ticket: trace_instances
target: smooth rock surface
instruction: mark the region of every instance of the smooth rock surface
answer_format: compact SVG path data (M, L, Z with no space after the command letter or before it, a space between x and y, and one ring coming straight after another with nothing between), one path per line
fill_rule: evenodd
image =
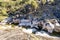
M33 34L30 34L23 32L21 28L17 28L13 29L5 30L0 30L0 40L60 40L60 38L58 37L47 37L41 36L37 36Z

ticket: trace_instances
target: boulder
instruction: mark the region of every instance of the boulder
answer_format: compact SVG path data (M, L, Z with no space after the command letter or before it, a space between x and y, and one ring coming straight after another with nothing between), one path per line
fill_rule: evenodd
M59 32L60 32L60 26L55 26L54 31Z
M60 25L58 21L59 20L53 19L49 21L52 21L50 22L54 24L54 31L56 32L60 32Z
M13 23L20 23L20 19L13 19Z

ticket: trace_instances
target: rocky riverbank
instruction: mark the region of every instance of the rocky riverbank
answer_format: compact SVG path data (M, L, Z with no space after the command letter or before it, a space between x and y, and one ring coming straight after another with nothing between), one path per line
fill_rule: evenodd
M47 36L39 36L41 35L38 36L34 34L30 34L22 31L24 28L19 27L15 27L15 28L6 29L4 30L0 30L0 40L60 40L60 37L55 37L51 36L45 37Z

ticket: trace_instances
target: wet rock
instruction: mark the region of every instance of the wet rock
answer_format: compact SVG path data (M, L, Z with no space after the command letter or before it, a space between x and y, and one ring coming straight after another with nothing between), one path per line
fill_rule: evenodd
M22 19L19 24L19 26L31 26L32 25L30 20L28 19Z

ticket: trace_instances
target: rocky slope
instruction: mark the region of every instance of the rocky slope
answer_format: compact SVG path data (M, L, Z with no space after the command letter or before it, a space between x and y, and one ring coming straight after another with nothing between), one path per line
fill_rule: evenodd
M47 37L41 36L37 36L33 34L30 34L23 32L21 28L13 28L15 29L10 29L6 30L8 29L2 30L0 30L0 40L59 40L60 38L58 37Z

